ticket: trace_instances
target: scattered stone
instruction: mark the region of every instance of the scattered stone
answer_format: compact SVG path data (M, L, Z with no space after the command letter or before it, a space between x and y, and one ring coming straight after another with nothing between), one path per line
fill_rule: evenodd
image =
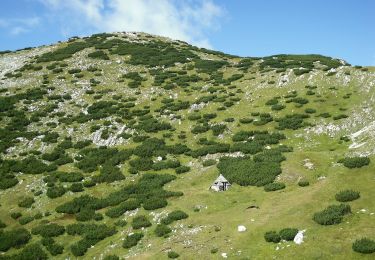
M300 230L302 231L298 231L298 232L294 238L294 243L299 245L303 243L304 241L303 242L304 236L304 234L306 230Z
M239 225L238 228L238 232L245 232L247 230L245 226L241 225Z

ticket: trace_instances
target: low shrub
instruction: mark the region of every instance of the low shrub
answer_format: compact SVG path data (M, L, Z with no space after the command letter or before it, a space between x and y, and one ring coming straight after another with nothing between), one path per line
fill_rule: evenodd
M329 206L325 209L322 211L318 212L314 214L313 219L316 222L321 225L332 225L341 223L344 215L351 213L351 209L349 205L343 204L339 204L341 205L333 205Z
M166 207L168 203L167 202L164 198L153 197L148 199L143 202L143 208L146 210L153 210L161 208Z
M335 199L340 202L347 202L355 200L359 198L360 198L360 193L356 191L350 190L345 190L341 191L335 195Z
M311 108L307 108L306 110L305 108L305 113L311 114L316 113L316 110Z
M279 243L281 240L281 238L279 234L275 231L269 231L264 234L264 239L268 242Z
M338 161L338 162L343 164L345 167L350 168L361 168L361 167L369 165L370 161L371 160L367 157L347 157L345 158Z
M180 210L176 210L171 212L166 217L161 220L161 223L167 225L172 223L172 222L188 218L188 214Z
M25 225L31 222L35 219L33 216L23 216L18 219L18 220L21 225Z
M210 250L211 254L216 254L218 252L218 248L213 248Z
M52 224L43 224L36 227L31 230L33 231L31 231L33 235L40 235L43 237L54 237L59 236L65 233L65 229L64 226L61 226L55 223L50 223Z
M280 104L276 104L272 106L271 109L271 110L275 111L279 111L284 109L287 107L284 105Z
M352 245L352 249L356 252L364 254L370 254L375 252L375 241L367 238L361 238L363 239L356 240Z
M25 244L31 239L31 235L26 229L22 228L18 228L18 229L9 230L9 231L0 232L0 252L4 252L9 250L10 248L15 247L19 247Z
M2 221L0 219L0 229L7 227L6 226L6 224Z
M239 122L242 124L249 124L253 122L255 120L252 118L243 118L239 119Z
M164 237L169 234L172 230L167 225L163 224L158 224L155 229L155 234L159 237Z
M71 183L73 184L69 187L70 191L75 192L82 192L84 190L83 185L82 183Z
M133 229L139 229L143 227L150 227L152 225L151 223L146 216L142 215L141 215L134 217L134 218L131 225L132 225Z
M348 116L344 114L341 114L333 117L334 120L338 120L346 118L348 118Z
M35 201L33 197L25 197L23 200L18 203L18 205L19 207L30 208Z
M280 230L279 234L281 238L282 239L287 241L291 241L295 239L294 238L297 234L298 233L298 229L294 228L286 228L281 230Z
M191 168L188 166L180 166L176 168L175 169L176 174L186 173L186 172L190 171Z
M134 233L132 234L127 236L124 241L122 246L125 248L130 248L137 245L138 243L143 237L144 236L143 233Z
M258 156L257 162L255 162L249 158L235 158L225 157L221 158L217 166L221 174L227 178L229 182L238 184L242 186L263 186L274 181L277 175L281 174L280 162L270 161L277 157L274 155L269 156Z
M107 210L105 214L109 217L112 218L116 218L120 216L125 213L125 212L130 210L134 210L140 206L140 201L136 199L129 199L125 201L120 203L118 206L111 208L108 210Z
M280 190L285 188L286 187L284 183L280 183L274 182L273 183L269 183L264 186L264 190L267 192Z
M62 245L55 243L55 241L50 237L46 237L41 240L41 242L46 248L50 253L51 255L55 256L63 253L64 247Z
M173 259L180 257L179 256L179 254L173 251L169 251L167 255L168 255L168 258Z
M309 186L309 181L305 180L300 180L298 183L298 184L300 187L304 187Z
M49 198L56 198L60 197L65 194L66 190L63 186L52 186L54 187L50 187L47 189L47 193L46 193Z
M208 160L203 161L202 165L205 167L211 166L216 164L216 160L212 159L208 159Z
M47 255L38 243L36 243L34 244L26 245L19 253L12 255L9 258L5 256L5 259L17 259L28 260L30 259L35 260L33 259L42 260L46 260L50 258Z

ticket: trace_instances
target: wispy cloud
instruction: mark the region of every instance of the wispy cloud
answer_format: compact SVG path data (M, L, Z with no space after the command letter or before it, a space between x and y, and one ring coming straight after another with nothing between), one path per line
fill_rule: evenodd
M186 41L195 44L206 47L210 47L209 39L207 36L208 32L219 28L219 18L225 14L223 8L213 2L213 0L150 0L39 0L52 12L54 17L59 16L62 26L61 30L65 32L79 30L84 32L99 31L104 31L108 32L117 31L141 31L165 36Z
M10 34L15 36L23 33L31 31L34 27L40 24L40 18L38 17L30 17L26 18L18 18L4 19L0 19L0 27L6 29Z

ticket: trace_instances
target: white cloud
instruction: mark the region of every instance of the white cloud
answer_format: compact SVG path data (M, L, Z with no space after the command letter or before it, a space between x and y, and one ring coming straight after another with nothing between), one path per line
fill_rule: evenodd
M14 35L14 36L27 32L31 30L36 26L40 24L40 18L38 17L29 17L27 18L18 18L4 19L0 19L0 27L8 30L10 34Z
M222 8L211 0L106 0L39 0L53 12L53 16L59 16L61 21L64 32L71 31L82 31L88 33L95 31L109 32L118 31L140 31L164 36L185 41L205 47L210 47L209 40L207 36L208 32L219 28L219 23L218 18L223 16L224 12Z
M23 27L19 26L16 26L10 29L10 33L13 35L18 35L22 33L29 31Z

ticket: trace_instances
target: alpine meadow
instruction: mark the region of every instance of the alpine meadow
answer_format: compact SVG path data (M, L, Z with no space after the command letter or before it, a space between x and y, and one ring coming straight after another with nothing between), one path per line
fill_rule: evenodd
M139 32L97 33L86 37L73 37L59 43L0 53L0 259L101 259L105 260L132 259L374 259L375 255L375 67L353 66L342 59L318 55L276 55L264 57L241 57L194 46L182 41Z

